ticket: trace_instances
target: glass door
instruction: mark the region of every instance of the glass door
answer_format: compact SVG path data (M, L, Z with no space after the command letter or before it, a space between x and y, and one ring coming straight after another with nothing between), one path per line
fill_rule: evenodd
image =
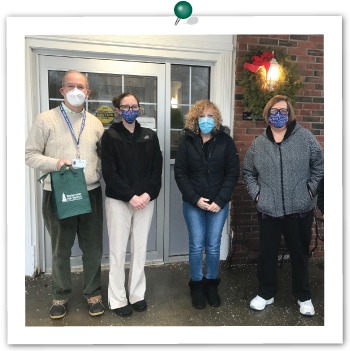
M183 136L183 130L186 120L186 116L189 110L198 100L209 99L210 91L210 67L172 64L171 69L171 107L169 128L167 128L167 135L170 135L170 150L167 150L166 169L165 175L170 178L169 201L169 216L168 225L169 229L168 262L174 262L188 260L189 247L188 242L188 233L182 210L182 195L177 186L174 175L174 167L177 150Z
M79 71L87 75L91 94L85 104L85 109L95 116L100 119L106 129L114 122L120 121L120 117L116 114L111 101L115 95L128 91L138 97L141 107L140 117L138 119L141 125L152 129L157 132L162 152L164 148L165 123L164 119L165 103L165 64L142 63L126 61L62 57L39 55L39 70L40 104L41 112L51 109L59 105L64 100L59 91L62 85L62 78L65 72L71 69ZM148 241L147 252L147 261L163 261L164 219L164 186L157 200ZM45 228L45 263L46 271L51 271L51 244L49 236ZM109 247L105 216L104 218L103 241L103 255L102 264L108 264ZM76 240L72 250L71 262L73 268L82 266L80 249ZM104 192L105 186L102 178L103 200L105 197ZM162 184L164 184L164 172L163 174Z

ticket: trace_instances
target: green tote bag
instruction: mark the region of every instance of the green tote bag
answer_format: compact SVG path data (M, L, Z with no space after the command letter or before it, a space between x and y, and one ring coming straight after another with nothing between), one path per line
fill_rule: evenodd
M83 168L74 168L68 165L69 169L66 169L67 165L64 164L59 171L50 172L42 176L38 181L42 182L50 173L51 177L52 197L53 201L53 208L59 219L61 219L91 212L91 207L90 200L86 184Z

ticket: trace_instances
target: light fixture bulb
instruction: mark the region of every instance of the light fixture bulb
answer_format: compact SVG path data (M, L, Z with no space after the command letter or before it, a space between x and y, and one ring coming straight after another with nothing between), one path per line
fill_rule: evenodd
M267 82L270 91L273 90L274 85L275 85L279 78L279 68L280 66L275 58L273 58L270 62L270 67L267 76ZM273 51L272 53L274 53Z

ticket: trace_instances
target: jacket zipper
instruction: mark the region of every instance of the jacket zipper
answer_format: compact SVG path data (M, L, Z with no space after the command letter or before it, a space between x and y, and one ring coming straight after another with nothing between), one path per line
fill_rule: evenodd
M214 136L209 149L208 150L208 160L211 156L214 148L214 144L216 140L216 136Z
M208 157L206 161L205 156L202 148L202 153L205 161L206 171L206 187L208 187L208 181L209 175L208 162L211 156L215 146L216 136L214 136L213 139L210 144L207 153L208 151Z
M279 146L278 144L280 156L280 160L281 176L281 180L282 192L282 196L283 210L285 216L286 214L285 209L284 196L284 192L283 188L284 190L283 181L283 172L282 157L280 144Z
M204 155L203 150L203 148L198 146L199 142L200 141L195 139L197 137L194 137L194 139L195 146L201 157L204 163L205 168L206 170L206 174L208 174L208 169L207 162ZM205 187L206 189L208 188L207 175L205 178Z

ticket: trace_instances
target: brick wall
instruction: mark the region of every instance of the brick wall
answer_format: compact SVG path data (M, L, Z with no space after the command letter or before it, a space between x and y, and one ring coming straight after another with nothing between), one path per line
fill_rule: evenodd
M321 147L324 148L324 99L323 80L324 74L323 58L324 40L323 35L237 35L237 50L235 66L236 74L233 137L239 153L241 166L242 167L245 154L255 137L261 135L266 127L265 122L243 120L244 105L242 93L245 89L237 84L242 75L245 59L250 50L261 49L275 46L285 50L291 55L291 59L298 64L300 72L303 77L304 89L299 91L294 106L298 123L312 132L320 143ZM253 261L257 258L259 243L259 228L254 204L244 187L241 176L232 198L231 217L231 229L237 236L237 244L235 253L233 257L233 263L244 263L248 261ZM313 257L323 257L324 253L323 246L323 241L319 241L317 249L313 253ZM315 223L314 222L310 251L315 244ZM282 238L281 248L286 247Z

